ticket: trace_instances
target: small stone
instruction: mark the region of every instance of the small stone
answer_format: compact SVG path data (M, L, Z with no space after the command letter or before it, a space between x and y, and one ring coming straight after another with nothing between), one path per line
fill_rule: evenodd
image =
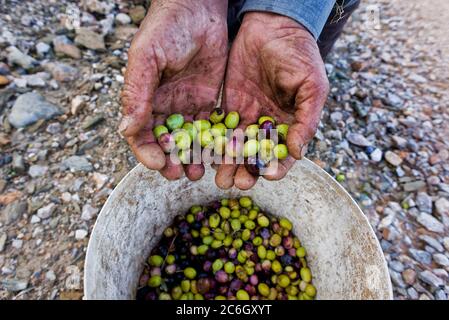
M22 192L15 190L7 193L1 194L0 195L0 204L3 205L7 205L13 202L23 196Z
M431 263L431 254L427 252L422 250L418 250L413 248L410 248L409 251L413 258L417 261L423 264L427 265Z
M99 115L92 116L88 115L81 125L81 128L84 130L88 129L103 121L105 119L103 115L101 114L97 114Z
M349 142L353 144L358 146L363 147L371 146L371 142L368 141L363 135L356 133L349 133L346 137Z
M403 185L404 192L411 192L423 189L425 186L426 188L426 182L421 180L416 180L418 181L408 182Z
M41 219L36 215L33 215L30 220L30 223L33 224L40 223Z
M80 171L92 171L93 167L89 161L84 157L80 156L72 156L68 158L67 158L61 163L61 167L64 171L68 169L75 172Z
M78 114L83 107L85 106L87 101L89 101L89 96L83 95L79 95L81 96L76 96L71 102L71 113L74 115Z
M28 206L26 201L14 201L16 202L9 203L0 213L0 222L5 223L3 224L8 225L14 222L20 218L27 210Z
M420 234L419 239L425 242L429 245L437 250L437 251L442 252L444 251L444 249L440 242L434 238L428 235L421 235Z
M416 277L417 275L415 270L411 269L407 269L402 272L402 276L406 284L410 285L410 286L414 284L416 281Z
M97 172L94 172L93 176L92 177L95 183L96 187L97 190L101 189L106 183L108 180L109 179L108 176Z
M441 215L445 215L449 216L449 200L445 198L440 198L436 201L435 202L435 208L437 213Z
M117 39L125 41L130 40L135 34L138 30L139 29L133 26L119 26L115 29L115 33L114 34Z
M443 233L444 231L444 225L437 219L431 215L423 212L421 212L418 217L417 221L424 226L427 230L438 233Z
M39 42L36 46L36 51L40 56L44 56L50 51L50 47L47 43L41 42Z
M12 168L18 173L21 173L25 172L25 165L23 156L18 153L14 153L13 156L12 164Z
M142 6L135 6L137 7L132 7L129 11L129 15L131 18L133 23L137 24L137 25L145 18L146 12L145 8Z
M23 240L17 239L15 239L13 240L11 245L16 249L20 249L19 250L22 248L23 244Z
M403 149L401 148L405 148L407 146L408 142L407 140L399 136L392 136L392 139L397 147Z
M59 62L51 62L44 64L44 68L49 72L50 72L55 80L62 82L70 82L76 80L78 77L79 73L78 69L75 68L67 64L66 64Z
M383 154L381 150L377 148L370 154L370 156L371 160L375 162L380 162L382 159Z
M5 86L9 84L10 82L10 81L6 76L0 75L0 87L3 86Z
M389 263L390 268L397 272L403 272L404 270L404 266L401 262L397 260L394 260Z
M47 166L39 165L31 165L27 173L33 178L44 176L48 171L48 167Z
M84 239L88 234L87 230L79 229L75 231L75 239L80 240Z
M9 46L11 47L6 48L8 63L11 65L15 64L27 70L31 69L37 65L37 61L33 58L23 53L17 48L13 46Z
M416 199L416 203L419 209L424 212L429 213L429 214L432 213L432 199L427 193L423 192L419 192Z
M82 220L88 221L94 218L98 212L98 209L91 206L92 205L87 204L83 206L81 217Z
M130 24L132 20L131 21L131 17L124 13L120 13L116 15L115 19L117 23L121 25L125 25Z
M77 30L77 34L75 38L75 42L76 44L92 50L101 51L105 51L106 49L103 35L101 35L87 28L80 28L78 29Z
M3 251L5 247L7 238L7 234L5 233L0 233L0 253L3 252Z
M56 276L53 270L50 270L46 272L45 276L46 280L52 282L56 280Z
M61 194L61 198L63 202L68 203L72 201L72 196L69 192L65 192Z
M444 286L444 282L438 277L431 272L431 271L426 270L422 272L420 272L418 276L420 280L430 285L435 288L439 288L443 286Z
M433 256L433 260L439 265L443 267L449 267L449 258L443 254L439 253L435 253Z
M62 126L59 122L56 122L49 124L46 129L46 133L47 132L54 135L60 133L62 130Z
M40 219L45 219L50 218L56 208L56 205L53 203L51 203L46 206L39 209L38 208L37 215Z
M411 287L407 289L407 293L410 299L415 300L417 300L419 297L418 292L412 287Z
M48 120L63 113L61 109L45 100L45 98L39 94L34 92L29 92L31 93L26 93L19 96L13 106L9 115L8 120L14 127L19 128L25 127L39 120L44 119Z
M28 281L26 280L11 279L9 280L1 280L0 282L3 288L4 288L8 291L13 292L18 292L24 290L28 287Z
M445 301L447 300L447 296L444 290L440 289L435 292L435 300L441 300Z
M390 269L389 271L391 279L394 285L400 288L405 288L406 286L402 278L400 273L397 272Z
M69 38L64 35L58 35L60 36L56 36L53 40L53 46L56 54L63 56L67 56L72 58L75 59L79 59L82 57L81 50L73 44L73 43Z
M449 253L449 237L445 237L443 240L443 245L447 252L448 251Z
M387 162L394 166L399 166L402 162L403 161L401 157L395 153L391 151L387 151L384 156Z

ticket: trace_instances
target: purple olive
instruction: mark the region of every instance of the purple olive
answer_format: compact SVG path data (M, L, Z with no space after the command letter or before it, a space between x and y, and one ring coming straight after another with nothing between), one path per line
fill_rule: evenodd
M139 280L139 286L145 286L147 283L149 279L149 274L142 274L142 275Z
M265 132L265 137L266 139L270 139L270 131L275 129L275 126L273 122L269 120L267 120L263 122L259 127L260 130L264 130Z
M212 262L208 260L206 261L205 261L203 265L203 269L205 272L209 272L210 271L212 266Z
M288 255L289 255L294 257L296 254L296 249L294 248L290 248L288 251Z
M230 248L228 252L228 254L229 258L233 260L234 259L236 259L237 255L237 250L234 248Z
M270 236L270 232L268 228L263 228L260 232L260 236L264 239L269 239L271 235Z
M217 291L219 295L226 295L228 291L228 290L227 286L220 286Z
M258 276L256 274L252 274L254 275L251 275L249 279L250 283L254 286L258 286L257 285L259 282Z
M239 290L243 286L243 282L242 281L238 279L233 279L235 280L232 280L229 286L229 288L231 292L235 292Z
M165 268L165 272L170 275L175 273L176 271L176 265L174 264L169 264L171 265L167 265Z
M208 292L209 292L210 288L210 280L207 278L199 278L196 285L198 291L200 294L204 294Z
M175 149L176 145L175 140L171 134L169 133L164 133L158 138L158 142L161 148L165 153L169 153L173 151Z
M220 270L216 272L215 277L216 281L220 283L226 283L228 280L228 274L224 271L222 270Z
M160 276L161 274L161 269L158 267L153 267L152 269L151 267L150 274L152 276Z
M285 249L291 249L293 246L293 238L291 237L284 237L283 240L283 245Z

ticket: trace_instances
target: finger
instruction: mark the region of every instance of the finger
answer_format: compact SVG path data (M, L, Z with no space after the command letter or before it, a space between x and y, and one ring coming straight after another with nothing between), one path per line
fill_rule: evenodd
M256 183L258 179L258 177L256 177L251 174L245 169L244 165L240 164L238 168L235 175L234 180L234 184L238 189L243 190L248 190L252 188Z
M166 179L171 181L173 180L177 180L181 178L184 172L183 166L182 165L179 161L175 162L171 159L170 155L166 155L166 159L165 160L166 164L165 165L160 171L161 175L165 177Z
M297 160L290 156L289 155L286 159L279 161L275 160L271 161L270 162L264 173L263 177L267 180L273 181L276 180L280 180L284 178L288 172L295 162Z
M127 141L132 151L135 155L138 161L148 168L154 170L161 170L165 166L166 162L165 154L155 140L152 130L148 127L151 125L149 125L143 129L136 134L127 138Z
M150 122L152 116L153 108L152 104L155 91L159 85L160 79L164 66L157 63L162 60L157 58L160 48L141 44L138 35L133 42L128 53L128 64L125 76L125 84L121 95L123 108L122 110L123 118L119 126L120 133L127 137L135 135L145 126Z
M230 189L234 184L234 176L237 170L238 166L237 164L221 164L217 170L215 178L215 182L218 187L222 189Z
M289 129L287 137L287 146L290 154L297 160L301 159L306 145L311 141L314 136L319 124L322 109L326 100L328 92L328 83L324 75L324 78L318 76L319 80L311 81L302 86L297 93L295 101L296 110L295 115L295 123ZM302 92L307 92L306 96Z
M203 164L190 164L184 166L185 173L188 179L192 181L196 181L202 178L205 172L205 168Z

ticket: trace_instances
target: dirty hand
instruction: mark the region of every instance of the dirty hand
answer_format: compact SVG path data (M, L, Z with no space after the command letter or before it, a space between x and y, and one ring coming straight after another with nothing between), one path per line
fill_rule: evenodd
M152 4L146 17L134 38L128 53L129 57L125 78L125 84L122 94L123 118L119 128L120 133L125 137L138 160L150 169L160 170L161 174L171 180L180 178L184 172L192 180L200 179L204 173L204 168L201 164L185 166L174 164L159 146L152 132L154 126L163 122L168 115L175 113L183 113L187 120L205 116L216 104L226 65L228 41L226 19L227 1L215 0L194 1L156 0Z
M323 62L315 39L302 25L287 17L270 13L252 12L245 15L238 34L230 52L224 88L223 104L226 111L239 111L241 119L240 126L244 128L249 124L257 122L258 117L269 114L279 123L289 123L290 127L287 138L287 144L290 156L279 163L272 161L264 177L269 180L278 180L283 178L296 159L300 159L306 151L308 142L313 138L320 120L320 115L328 94L328 82ZM250 189L257 182L257 177L252 176L243 165L223 164L217 169L216 182L219 187L226 189L233 185L242 190Z

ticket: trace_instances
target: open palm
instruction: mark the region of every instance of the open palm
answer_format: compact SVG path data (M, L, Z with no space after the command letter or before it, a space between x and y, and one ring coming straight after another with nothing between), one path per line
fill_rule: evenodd
M277 122L291 124L287 138L287 145L291 156L268 169L264 177L271 180L277 180L284 177L296 159L300 159L306 151L307 144L314 136L328 92L328 83L323 62L319 53L316 41L306 29L290 18L270 13L253 12L246 14L236 39L231 48L225 81L223 105L226 111L239 111L241 119L240 127L245 127L249 124L257 122L258 116L267 115L274 117ZM226 189L234 185L242 190L250 189L258 179L246 171L244 165L224 164L217 169L216 182L219 187Z

